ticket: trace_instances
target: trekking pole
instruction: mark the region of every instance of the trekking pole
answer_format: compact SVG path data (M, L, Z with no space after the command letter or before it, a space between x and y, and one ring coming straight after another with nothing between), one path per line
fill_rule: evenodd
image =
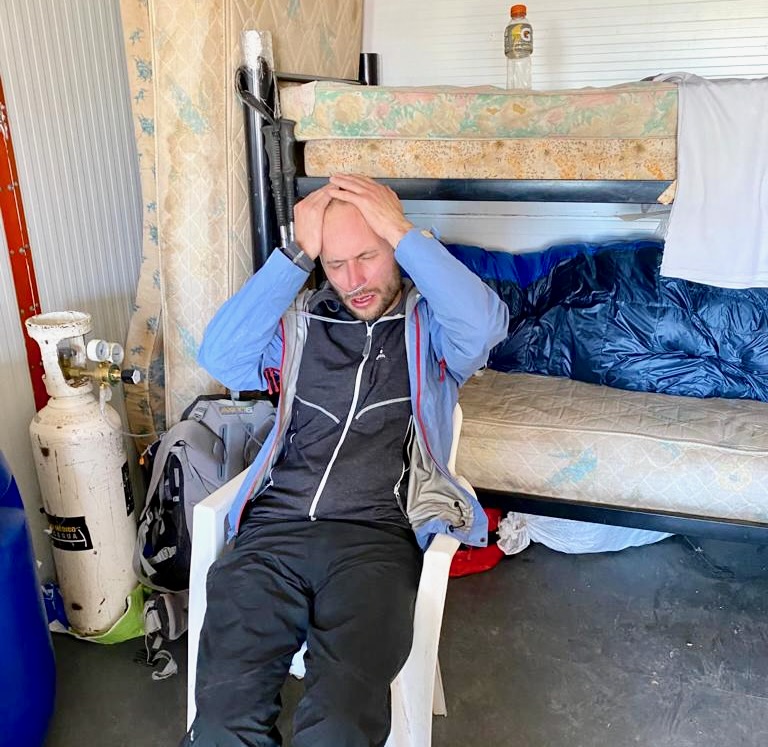
M281 152L281 125L277 122L262 126L269 162L269 173L282 248L288 245L288 217L286 209L286 196L284 186Z
M252 260L254 273L262 266L277 243L278 232L273 199L268 182L269 167L262 124L277 122L273 112L267 103L274 91L275 82L270 61L272 54L270 32L247 30L240 36L244 65L237 70L235 77L235 89L243 105L244 114L248 180L249 209L252 238Z
M285 195L285 207L289 241L295 241L294 210L296 198L295 178L296 174L295 150L296 144L294 129L295 121L287 119L280 119L280 140L282 167L283 188Z
M295 197L293 184L296 171L291 144L286 150L291 170L289 178L291 199L290 212L288 212L286 182L283 165L281 141L282 124L288 120L278 121L273 110L271 112L264 100L256 97L238 82L238 94L245 105L256 112L267 124L261 126L263 146L268 158L268 171L281 245L286 246L289 239L289 222L292 218ZM258 61L259 79L263 81L269 81L268 85L274 85L274 79L264 59L260 57ZM292 126L291 121L291 139L293 143Z

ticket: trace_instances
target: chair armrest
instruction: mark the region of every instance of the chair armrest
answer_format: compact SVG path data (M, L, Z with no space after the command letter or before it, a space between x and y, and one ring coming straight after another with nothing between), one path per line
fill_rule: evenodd
M463 412L459 403L457 403L454 409L452 419L453 437L447 466L450 473L455 476L456 472L456 461L463 422Z
M425 552L423 558L422 574L420 578L414 620L414 630L420 630L425 624L430 629L429 640L434 642L436 652L448 582L451 561L460 544L458 540L448 535L438 534L434 538ZM415 650L417 641L415 636L414 645Z
M187 718L189 727L194 719L195 712L194 689L199 639L206 608L206 584L208 569L221 553L225 543L225 518L249 470L247 468L195 506L193 516L192 546L190 564L188 623L188 699Z
M212 493L206 498L195 506L193 513L192 550L190 577L191 581L205 575L209 566L220 555L225 543L225 519L244 480L248 470L246 469Z

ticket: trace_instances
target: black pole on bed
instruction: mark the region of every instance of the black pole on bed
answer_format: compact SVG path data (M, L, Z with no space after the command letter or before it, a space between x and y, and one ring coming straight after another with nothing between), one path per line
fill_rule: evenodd
M269 166L264 145L264 136L262 130L265 121L255 110L248 106L244 106L246 149L248 165L248 180L250 221L252 237L252 257L253 271L256 272L265 262L274 247L278 245L278 232L274 202L269 183ZM262 101L266 100L269 92L257 90L251 70L243 67L238 72L241 86Z
M378 53L361 53L359 57L359 64L358 81L361 85L374 86L379 85L379 57Z

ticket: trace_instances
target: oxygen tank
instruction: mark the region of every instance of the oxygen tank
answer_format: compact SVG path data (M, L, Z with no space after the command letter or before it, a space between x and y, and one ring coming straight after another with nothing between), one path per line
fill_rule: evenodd
M136 380L131 371L122 376L117 364L122 360L122 347L96 339L85 346L84 337L91 329L91 317L87 313L68 311L36 315L25 322L28 332L41 348L47 391L51 398L30 423L30 434L59 584L71 627L80 635L94 635L107 631L125 611L127 597L137 584L132 568L133 549L136 539L136 520L120 417L106 402L111 394L110 384L123 380ZM100 364L95 374L86 369L86 354ZM100 381L100 396L98 401L92 391L93 379Z

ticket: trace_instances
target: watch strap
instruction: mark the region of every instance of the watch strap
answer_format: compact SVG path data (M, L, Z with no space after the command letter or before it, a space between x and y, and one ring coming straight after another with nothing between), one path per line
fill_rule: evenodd
M280 248L283 254L294 264L309 273L313 271L315 267L315 261L310 258L295 242L291 241L285 246Z

